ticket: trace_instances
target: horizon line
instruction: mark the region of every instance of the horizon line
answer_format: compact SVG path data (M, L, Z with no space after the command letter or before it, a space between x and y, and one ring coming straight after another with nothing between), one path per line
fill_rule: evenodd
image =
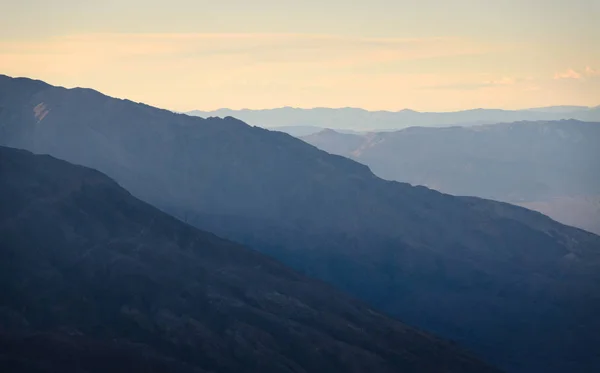
M40 78L25 76L13 76L0 72L0 77L4 76L11 79L27 79L33 81L37 81L54 87L68 89L83 89L95 91L105 96L134 102L143 104L175 113L182 114L188 114L193 112L212 113L222 110L237 111L269 111L283 109L306 110L316 110L320 109L335 110L359 110L372 113L392 113L411 112L423 114L430 113L454 113L470 111L483 110L512 111L540 110L552 108L568 107L577 108L590 110L600 108L600 104L592 106L572 104L566 104L552 105L537 107L525 107L517 109L494 108L492 107L485 108L481 107L466 109L461 109L445 111L423 111L406 108L395 110L379 109L381 110L371 110L363 108L350 106L338 107L328 107L324 106L306 107L284 106L254 109L248 108L235 109L223 107L212 110L203 110L199 109L185 110L175 110L131 99L126 97L121 97L105 93L94 88L78 86L69 87L57 84L54 84Z
M600 108L600 104L591 106L586 105L568 104L561 104L559 105L553 105L534 107L527 107L512 109L493 107L478 107L467 109L462 109L443 111L416 110L408 108L406 108L395 110L389 110L385 109L373 110L353 106L333 107L322 106L308 107L284 106L265 108L246 108L234 109L227 107L222 107L211 110L196 109L180 111L174 111L174 112L187 114L195 112L210 113L224 110L240 112L241 111L270 111L283 109L304 110L306 111L323 109L330 110L357 110L374 113L400 113L404 112L425 113L453 113L469 111L484 110L509 111L516 111L539 110L555 108L578 108L582 110L588 109L588 110Z

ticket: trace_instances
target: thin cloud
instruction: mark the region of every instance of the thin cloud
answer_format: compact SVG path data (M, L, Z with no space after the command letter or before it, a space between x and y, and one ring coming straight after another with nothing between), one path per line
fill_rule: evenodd
M585 75L591 77L600 76L600 70L595 69L589 66L586 66L585 71Z
M517 79L509 77L503 77L503 78L495 80L489 80L484 82L484 84L486 84L490 86L496 86L501 85L499 86L509 85L513 85L516 83Z
M570 68L562 73L557 73L553 76L555 80L568 79L583 80L589 78L600 76L600 70L595 69L590 66L586 66L585 68L579 71Z
M494 58L516 46L502 43L490 43L464 38L369 38L346 36L299 34L81 34L36 40L0 41L0 71L12 76L30 76L69 87L76 86L93 87L108 94L182 111L196 108L237 107L269 107L293 104L299 106L358 106L370 108L394 108L399 105L423 110L429 105L445 109L482 106L519 105L526 101L532 106L544 106L548 96L526 95L525 86L535 86L538 82L491 70L483 74L455 66L456 60L465 61Z
M488 83L455 83L451 84L441 84L422 86L421 89L430 90L477 90L482 88L491 87L492 85Z
M580 73L572 69L569 69L565 71L560 73L556 73L554 76L555 81L556 80L569 79L574 79L579 80L577 79L582 79L583 75Z
M526 79L520 79L512 77L504 77L497 79L487 79L482 81L472 82L461 82L446 84L438 84L422 86L421 89L432 90L476 90L484 88L496 87L501 86L509 86L514 85L521 81Z
M14 61L17 55L26 60L28 55L37 58L47 55L47 60L77 58L87 60L96 59L104 63L110 60L121 63L123 58L159 58L161 64L166 60L196 60L202 63L208 59L217 60L237 60L239 64L281 64L323 66L339 66L372 64L390 61L394 61L487 53L492 50L493 46L457 38L371 38L330 35L295 34L192 34L88 34L68 36L41 41L0 43L0 56L11 55Z

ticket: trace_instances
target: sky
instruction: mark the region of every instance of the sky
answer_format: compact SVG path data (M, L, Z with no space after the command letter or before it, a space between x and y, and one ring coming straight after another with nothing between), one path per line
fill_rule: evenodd
M600 0L423 0L415 1L393 0L346 1L330 0L227 0L213 1L172 0L166 1L142 0L0 0L0 74L37 78L59 86L93 88L106 94L177 111L218 109L222 107L260 109L286 106L299 107L358 107L370 110L400 110L406 108L423 111L449 111L476 108L515 109L556 105L600 105L600 11Z

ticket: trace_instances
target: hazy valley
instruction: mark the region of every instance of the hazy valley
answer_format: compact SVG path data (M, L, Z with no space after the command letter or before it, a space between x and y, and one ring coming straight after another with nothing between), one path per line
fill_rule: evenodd
M414 127L398 131L361 134L350 134L327 130L301 138L305 141L326 151L348 157L369 166L375 174L385 179L407 182L416 185L424 185L449 194L475 196L518 204L541 212L561 222L600 234L600 122L582 122L574 120L556 121L519 122L467 127L431 128Z

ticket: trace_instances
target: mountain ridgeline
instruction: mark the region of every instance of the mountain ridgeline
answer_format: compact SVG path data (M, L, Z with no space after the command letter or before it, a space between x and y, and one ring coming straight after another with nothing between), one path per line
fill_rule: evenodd
M100 172L43 155L34 155L26 151L0 147L0 368L1 372L114 371L207 372L474 372L497 372L454 346L381 315L320 282L308 279L263 255L196 229L137 199Z
M585 121L600 121L600 106L595 107L573 106L553 106L555 107L536 108L521 110L478 109L450 112L420 112L407 109L395 112L389 111L369 111L357 108L319 108L307 109L287 107L273 109L257 110L244 109L240 110L222 109L214 111L192 111L187 114L201 117L220 116L232 116L240 119L252 125L277 129L282 131L300 135L306 135L319 132L310 128L329 128L339 130L370 131L397 129L415 126L432 127L441 127L461 125L465 126L497 123L502 122L574 119Z
M556 222L541 214L508 204L467 197L455 197L425 188L377 178L367 167L349 159L327 153L286 134L249 126L235 118L196 118L106 96L91 90L58 88L38 81L0 77L0 143L43 153L103 171L134 195L189 223L268 254L309 275L326 281L411 325L453 339L493 364L510 372L594 372L600 364L598 349L600 334L600 237Z
M577 226L600 234L600 132L600 123L571 120L548 122L522 122L466 127L434 128L415 127L393 132L383 132L358 135L326 130L301 138L305 141L323 150L350 158L369 166L375 174L385 179L402 181L417 185L424 185L453 195L469 195L520 204L540 211L564 223Z

